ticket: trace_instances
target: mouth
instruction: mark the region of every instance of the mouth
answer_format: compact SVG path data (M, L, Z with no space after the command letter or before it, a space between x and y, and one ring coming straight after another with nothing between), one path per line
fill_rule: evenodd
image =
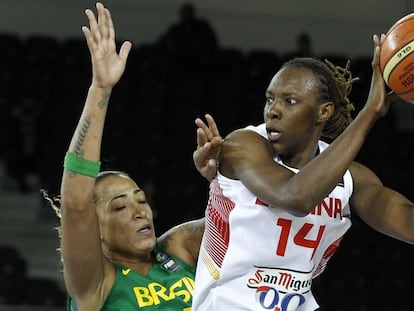
M152 228L150 224L146 224L144 225L137 230L137 233L144 235L148 235L152 233Z
M275 142L279 140L282 134L279 131L271 129L267 129L267 133L269 141L271 142Z

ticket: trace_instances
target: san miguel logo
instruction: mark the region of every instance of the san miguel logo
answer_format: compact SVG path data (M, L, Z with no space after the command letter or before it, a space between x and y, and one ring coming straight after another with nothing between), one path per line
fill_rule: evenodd
M256 300L263 309L281 311L295 310L304 303L306 299L305 296L310 291L312 282L312 271L306 272L285 269L262 267L255 267L249 272L250 276L247 280L247 285L249 288L256 289Z

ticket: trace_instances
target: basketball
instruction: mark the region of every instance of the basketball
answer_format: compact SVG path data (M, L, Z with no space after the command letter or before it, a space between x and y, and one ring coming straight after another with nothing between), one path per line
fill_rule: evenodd
M389 88L406 101L414 104L414 20L414 13L411 13L398 20L387 32L381 45L380 58L380 67L385 81Z

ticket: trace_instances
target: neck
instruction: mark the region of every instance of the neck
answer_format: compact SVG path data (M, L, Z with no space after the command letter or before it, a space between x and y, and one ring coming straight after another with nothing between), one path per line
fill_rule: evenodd
M318 141L312 148L307 150L303 150L302 152L296 152L293 156L287 155L279 155L280 158L284 164L292 168L299 169L303 167L320 153Z

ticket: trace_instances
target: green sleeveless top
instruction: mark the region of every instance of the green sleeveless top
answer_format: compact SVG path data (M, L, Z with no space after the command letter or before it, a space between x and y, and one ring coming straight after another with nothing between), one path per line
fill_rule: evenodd
M122 266L116 265L116 276L114 284L100 311L129 311L144 310L153 311L157 310L170 311L191 311L193 293L195 270L182 260L169 254L157 243L153 253L155 263L146 276L140 274ZM72 311L78 311L74 301L68 296L67 310Z

